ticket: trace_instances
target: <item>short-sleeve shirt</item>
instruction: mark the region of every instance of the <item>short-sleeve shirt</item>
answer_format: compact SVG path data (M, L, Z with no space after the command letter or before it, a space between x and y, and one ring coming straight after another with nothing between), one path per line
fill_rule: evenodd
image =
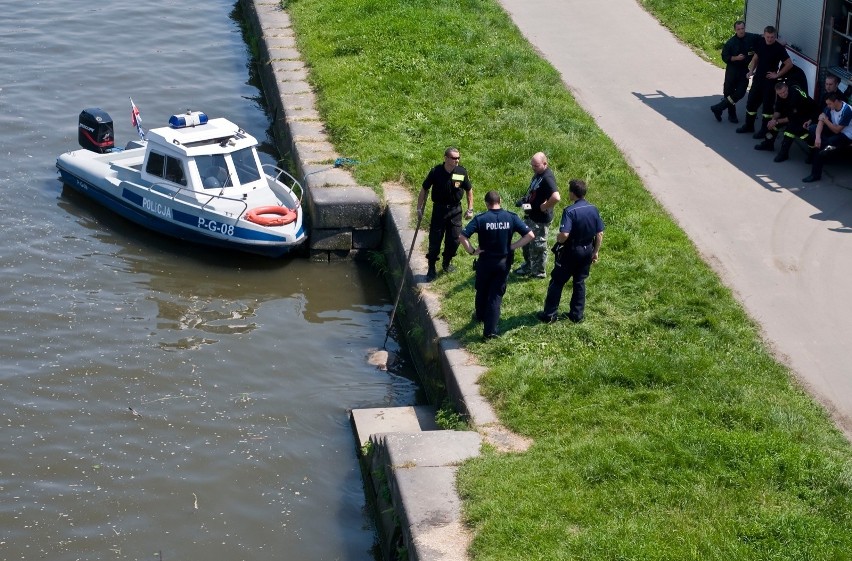
M560 232L569 234L568 245L584 245L592 243L596 235L604 231L604 224L596 207L585 200L585 198L577 201L572 205L564 209L560 225Z
M509 254L512 241L513 234L518 232L522 237L532 230L522 221L518 215L510 211L501 208L499 209L491 209L477 215L467 224L462 233L465 237L469 238L475 233L477 234L479 246L485 257L503 257Z
M549 199L552 195L558 191L556 180L552 170L548 167L540 174L533 175L526 197L526 201L531 205L531 210L525 211L530 220L540 224L549 224L553 218L553 209L548 209L547 213L540 210L541 205Z
M433 203L438 205L455 206L459 205L463 197L463 193L471 190L472 186L469 178L468 173L464 167L458 165L449 173L442 163L432 168L423 182L422 188L426 190L431 190L431 199Z
M767 72L775 72L779 69L779 65L790 57L785 47L777 41L770 45L767 44L764 38L757 40L755 45L754 50L758 57L758 61L754 76L760 79L764 79Z
M849 138L852 139L852 118L852 108L845 101L838 112L828 106L827 105L824 112L830 119L833 124L845 127L842 131L842 133Z

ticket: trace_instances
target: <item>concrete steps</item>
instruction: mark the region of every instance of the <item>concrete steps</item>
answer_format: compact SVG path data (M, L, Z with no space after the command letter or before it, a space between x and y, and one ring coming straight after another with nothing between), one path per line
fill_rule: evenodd
M464 561L471 537L461 522L461 503L455 488L456 471L462 462L479 454L482 438L477 432L439 430L434 421L435 411L434 407L402 407L353 410L351 416L361 453L361 463L369 494L374 501L380 529L383 559L394 560L404 555L410 561Z

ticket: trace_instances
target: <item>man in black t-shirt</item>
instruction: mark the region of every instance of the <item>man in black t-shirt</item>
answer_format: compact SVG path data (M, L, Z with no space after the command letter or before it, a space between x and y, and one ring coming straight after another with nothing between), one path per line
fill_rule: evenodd
M720 102L712 106L711 109L717 121L721 121L723 111L727 109L729 122L738 123L736 108L736 103L745 96L748 85L748 67L754 53L754 45L756 41L761 39L759 35L745 32L745 21L739 20L734 23L735 34L726 42L721 51L721 57L726 65L725 77L723 87L723 96Z
M476 292L474 317L484 324L483 338L488 339L499 336L498 327L502 298L506 291L508 275L513 261L515 250L531 242L534 237L533 233L516 214L501 208L501 198L496 191L489 191L484 198L488 210L479 214L469 222L459 237L459 242L470 255L477 255L475 288ZM469 240L474 233L478 236L479 248L472 247ZM512 244L512 238L515 233L521 234L521 238Z
M793 63L785 47L777 41L777 30L772 26L768 26L764 29L763 38L755 41L753 58L749 64L749 74L752 78L752 84L748 95L746 107L746 120L744 125L735 130L739 133L754 132L758 108L763 108L763 121L760 129L752 138L763 138L766 133L766 128L773 112L775 95L774 86L778 79L784 76L791 70Z
M548 164L547 156L541 151L532 156L530 163L534 173L529 186L527 193L518 203L524 210L525 215L524 222L536 234L533 242L523 248L524 263L514 273L521 275L529 275L534 278L546 278L546 267L548 248L548 227L553 218L553 209L560 200L560 196L554 175Z
M423 182L417 205L418 216L422 217L425 207L426 194L432 189L431 199L433 203L429 234L429 242L427 256L428 266L427 281L431 282L437 277L436 266L442 242L444 243L443 260L443 272L451 272L456 269L451 265L451 260L456 254L459 245L458 238L461 231L461 222L462 218L461 203L462 198L466 193L467 205L466 218L473 217L473 201L472 186L466 169L459 164L461 154L457 148L450 147L445 150L443 163L432 168Z

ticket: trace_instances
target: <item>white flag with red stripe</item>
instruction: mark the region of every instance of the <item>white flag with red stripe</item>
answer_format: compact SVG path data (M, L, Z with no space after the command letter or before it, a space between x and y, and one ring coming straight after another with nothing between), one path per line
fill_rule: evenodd
M145 139L144 131L141 124L141 118L139 110L131 98L130 97L131 109L131 122L136 128L139 135L141 139Z

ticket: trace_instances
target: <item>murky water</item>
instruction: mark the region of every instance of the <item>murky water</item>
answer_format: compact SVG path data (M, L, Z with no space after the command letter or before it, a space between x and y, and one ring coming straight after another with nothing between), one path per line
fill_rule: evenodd
M297 560L371 560L374 532L364 499L347 412L349 408L414 402L418 390L407 377L376 370L364 360L369 348L382 346L392 299L374 271L351 264L321 265L302 260L273 261L188 246L142 230L60 186L53 162L61 152L76 148L76 119L82 108L98 106L113 115L118 146L136 136L129 118L129 96L139 105L146 128L165 124L170 114L190 108L231 119L259 138L270 126L249 80L248 55L237 24L229 18L234 1L183 2L164 0L87 3L45 0L3 4L0 31L0 207L3 226L0 268L0 559Z

